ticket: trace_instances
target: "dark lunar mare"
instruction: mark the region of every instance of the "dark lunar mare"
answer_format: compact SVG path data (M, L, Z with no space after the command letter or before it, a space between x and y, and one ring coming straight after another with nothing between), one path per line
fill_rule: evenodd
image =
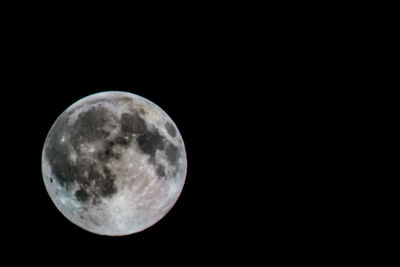
M157 173L161 176L165 175L164 168L162 165L156 163L155 157L157 150L162 150L166 149L167 158L172 164L176 164L179 157L179 152L178 148L171 143L162 135L159 132L156 128L149 128L143 119L139 114L135 113L124 113L121 117L121 136L133 134L137 136L136 140L139 147L142 153L149 155L149 162L157 165Z
M165 127L168 133L171 137L175 137L176 135L176 130L175 128L171 123L167 122L165 123Z
M172 165L176 165L177 162L179 158L179 152L178 148L171 143L169 143L167 147L166 152L167 158Z
M156 128L149 128L144 120L141 116L142 112L135 112L123 113L120 118L116 118L108 109L100 105L96 105L84 112L81 112L72 126L68 126L68 116L60 116L56 122L48 137L50 141L45 151L53 173L60 185L68 189L73 183L77 183L79 187L75 194L76 198L83 203L90 203L94 204L99 203L101 197L110 197L115 194L117 190L114 183L116 177L111 170L106 167L106 163L112 159L118 159L122 156L113 149L118 146L123 147L128 147L132 142L136 142L141 152L149 156L149 162L155 166L156 173L160 178L165 176L165 167L157 162L155 156L157 150L165 150L169 163L176 165L180 155L179 149L162 136ZM99 152L91 158L81 152L79 147L83 143L92 143L97 141L101 141L103 145ZM109 131L105 130L105 125L119 128L119 132L111 139ZM76 164L68 160L73 148L77 154ZM175 130L166 129L171 136L175 134ZM63 135L67 138L66 142L60 142ZM82 174L85 172L89 173L87 177Z
M66 186L72 182L70 175L74 172L71 167L69 162L67 160L70 154L68 144L60 141L63 135L68 129L68 119L62 116L57 119L54 125L47 138L50 140L46 147L45 154L48 159L54 176L62 186Z
M103 128L105 124L110 122L110 118L112 118L112 114L107 108L100 106L94 106L88 110L79 114L73 126L73 130L70 138L71 142L75 147L79 146L82 142L91 142L99 140L104 140L110 133Z
M79 188L75 193L76 198L83 203L98 203L101 197L109 197L117 192L114 182L116 177L111 170L106 167L105 163L112 158L119 158L118 154L112 151L113 143L103 141L111 134L110 132L104 129L104 125L113 123L112 115L110 111L100 105L97 105L84 112L80 113L72 126L68 126L68 116L62 116L58 119L48 137L50 141L46 149L46 155L49 160L53 174L60 184L68 190L72 184L77 183ZM104 142L103 149L98 153L96 158L87 157L80 149L80 144L85 143L92 143L96 141L102 141ZM68 160L73 150L78 155L75 163ZM68 139L64 142L60 142L63 135ZM87 172L87 178L82 174Z

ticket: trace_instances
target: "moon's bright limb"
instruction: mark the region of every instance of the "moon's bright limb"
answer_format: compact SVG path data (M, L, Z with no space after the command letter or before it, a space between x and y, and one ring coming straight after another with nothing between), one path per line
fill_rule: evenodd
M114 236L132 234L148 228L164 217L178 199L185 181L187 164L185 147L181 135L171 118L160 108L148 100L132 93L112 91L94 94L77 101L61 114L51 128L46 138L42 155L42 170L45 186L52 200L61 213L73 223L86 230L97 234Z

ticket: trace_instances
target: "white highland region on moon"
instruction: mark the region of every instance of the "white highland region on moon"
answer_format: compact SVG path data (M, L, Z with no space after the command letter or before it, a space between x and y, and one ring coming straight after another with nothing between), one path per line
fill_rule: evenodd
M112 91L91 95L76 102L60 115L50 130L45 142L42 155L42 170L45 186L52 200L61 213L73 223L86 230L100 235L127 235L141 231L151 226L164 217L177 201L185 181L187 164L185 147L179 131L169 116L158 106L146 99L132 93ZM133 124L127 119L134 119Z

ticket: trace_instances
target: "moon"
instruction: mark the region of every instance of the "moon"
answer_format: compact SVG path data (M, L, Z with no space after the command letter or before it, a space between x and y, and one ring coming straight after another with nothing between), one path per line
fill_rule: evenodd
M90 95L74 103L59 116L52 126L45 140L42 155L42 171L45 187L51 199L60 212L70 221L85 230L99 235L118 236L133 234L149 228L165 216L178 200L186 179L187 162L185 146L181 135L172 119L156 104L138 95L126 92L112 91Z

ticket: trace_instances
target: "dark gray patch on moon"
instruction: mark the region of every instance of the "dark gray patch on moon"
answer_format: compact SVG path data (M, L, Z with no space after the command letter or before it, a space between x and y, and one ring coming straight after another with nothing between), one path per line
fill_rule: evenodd
M175 137L176 136L176 132L175 128L171 123L167 122L165 123L165 127L168 133L171 137Z
M103 141L103 146L97 154L96 158L89 157L82 152L80 146L83 143L92 143L96 141L104 140L110 135L109 131L105 130L104 126L112 122L112 115L109 110L101 106L94 106L88 110L80 113L72 126L68 126L67 119L60 117L55 124L51 132L49 145L47 147L46 154L50 160L50 165L54 175L60 185L68 189L72 184L76 184L80 187L75 193L76 199L83 203L97 203L101 197L110 197L116 192L116 188L114 184L115 176L104 164L112 158L117 158L121 156L112 150L113 143ZM72 153L76 153L76 158L75 162L69 160ZM63 135L65 140L61 141Z
M121 128L122 132L124 132L132 134L141 134L145 133L147 129L145 121L137 114L135 113L123 113L121 117Z
M89 194L87 192L84 188L81 188L77 191L76 191L75 195L78 201L83 202L87 202L89 198Z
M166 149L166 152L167 158L172 165L176 165L178 160L180 156L180 155L179 151L177 147L170 143L169 143Z
M156 170L156 174L157 174L159 178L165 177L165 167L162 165L158 165Z
M104 107L100 106L95 106L86 111L79 114L77 119L74 124L71 139L72 144L76 147L83 142L91 142L105 139L110 133L103 128L105 124L109 121L112 116L110 111Z
M46 148L46 154L50 161L51 168L54 175L62 186L65 186L69 184L69 175L71 171L71 167L69 163L66 159L68 158L70 153L68 145L64 142L60 142L64 132L68 131L68 118L60 116L56 122L52 131L50 132L48 137L51 141Z
M157 130L153 130L153 131L148 130L146 133L140 135L137 139L138 144L140 149L143 153L147 154L150 156L151 160L154 159L156 151L158 150L162 150L163 149L165 145L164 140L165 138L159 134Z
M118 152L116 152L115 147L119 144L114 140L107 140L103 142L103 146L97 154L97 158L101 161L99 162L106 162L112 159L119 159L121 158L121 154ZM124 138L126 145L129 144L130 140L129 142L126 138L125 140Z
M115 141L122 144L126 143L126 135L124 138L124 134L133 134L137 135L136 141L142 153L146 154L150 156L149 162L155 163L155 155L157 150L163 150L165 146L165 138L159 133L157 129L149 129L147 125L141 116L137 113L123 113L121 117L121 135L117 137Z

